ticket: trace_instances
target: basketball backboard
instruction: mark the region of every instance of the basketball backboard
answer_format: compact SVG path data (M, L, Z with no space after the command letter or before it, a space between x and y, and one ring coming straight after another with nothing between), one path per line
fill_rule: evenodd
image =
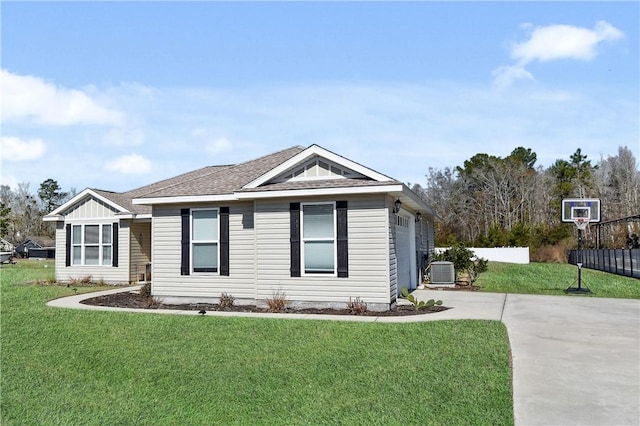
M575 222L578 220L586 220L589 222L600 222L600 199L581 199L573 198L571 199L563 199L562 204L562 222Z

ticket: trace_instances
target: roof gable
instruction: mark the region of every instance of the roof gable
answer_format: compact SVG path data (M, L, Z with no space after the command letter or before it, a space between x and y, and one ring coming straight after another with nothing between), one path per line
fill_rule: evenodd
M343 177L372 180L378 182L389 182L394 180L386 176L346 158L325 149L317 145L313 145L304 150L253 180L242 187L242 189L253 189L268 184L307 179L312 178L324 180ZM340 175L331 171L332 166L342 172ZM304 169L304 178L295 175ZM311 165L310 169L307 169L307 165ZM313 171L307 176L309 170ZM321 166L318 162L325 163ZM347 175L343 175L346 170Z
M87 188L79 193L68 201L45 216L44 220L51 218L56 221L59 216L65 215L68 212L83 202L92 198L92 197L103 203L117 213L126 213L130 211L110 198L115 198L107 196L110 194L117 195L116 193L110 193L106 191L96 190Z

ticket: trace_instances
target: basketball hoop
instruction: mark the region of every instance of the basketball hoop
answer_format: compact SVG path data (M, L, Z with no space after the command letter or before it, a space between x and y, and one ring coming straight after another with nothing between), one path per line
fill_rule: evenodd
M574 220L575 226L576 224L577 229L582 231L586 229L589 223L589 219L585 218L575 218Z

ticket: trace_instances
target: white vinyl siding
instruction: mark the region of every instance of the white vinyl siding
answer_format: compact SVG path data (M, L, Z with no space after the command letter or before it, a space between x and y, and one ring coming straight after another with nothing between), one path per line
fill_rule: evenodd
M226 204L229 208L229 277L212 274L195 273L188 275L180 275L181 253L181 208L213 209L221 206L200 205L154 206L152 225L152 294L162 299L177 297L196 300L217 299L223 291L238 299L255 299L255 259L253 219L253 202Z
M308 200L288 199L256 202L257 282L257 298L263 300L272 296L274 292L280 290L285 293L287 300L294 302L335 302L346 303L350 298L361 297L365 302L386 304L390 302L389 286L388 251L388 218L383 195L339 197L347 202L349 276L346 279L322 274L291 277L290 268L290 202L301 202L301 205L340 201L334 197Z
M138 266L144 266L151 262L151 221L139 222L131 222L131 236L130 257L131 261L130 276L130 281L135 282L139 280L140 276L138 276ZM121 247L121 253L123 248Z

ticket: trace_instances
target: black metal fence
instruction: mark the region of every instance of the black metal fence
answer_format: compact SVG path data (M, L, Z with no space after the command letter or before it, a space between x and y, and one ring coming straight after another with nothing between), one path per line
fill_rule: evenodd
M569 254L569 263L573 264L582 263L583 267L635 278L640 278L640 249L585 249L581 250L571 250Z

